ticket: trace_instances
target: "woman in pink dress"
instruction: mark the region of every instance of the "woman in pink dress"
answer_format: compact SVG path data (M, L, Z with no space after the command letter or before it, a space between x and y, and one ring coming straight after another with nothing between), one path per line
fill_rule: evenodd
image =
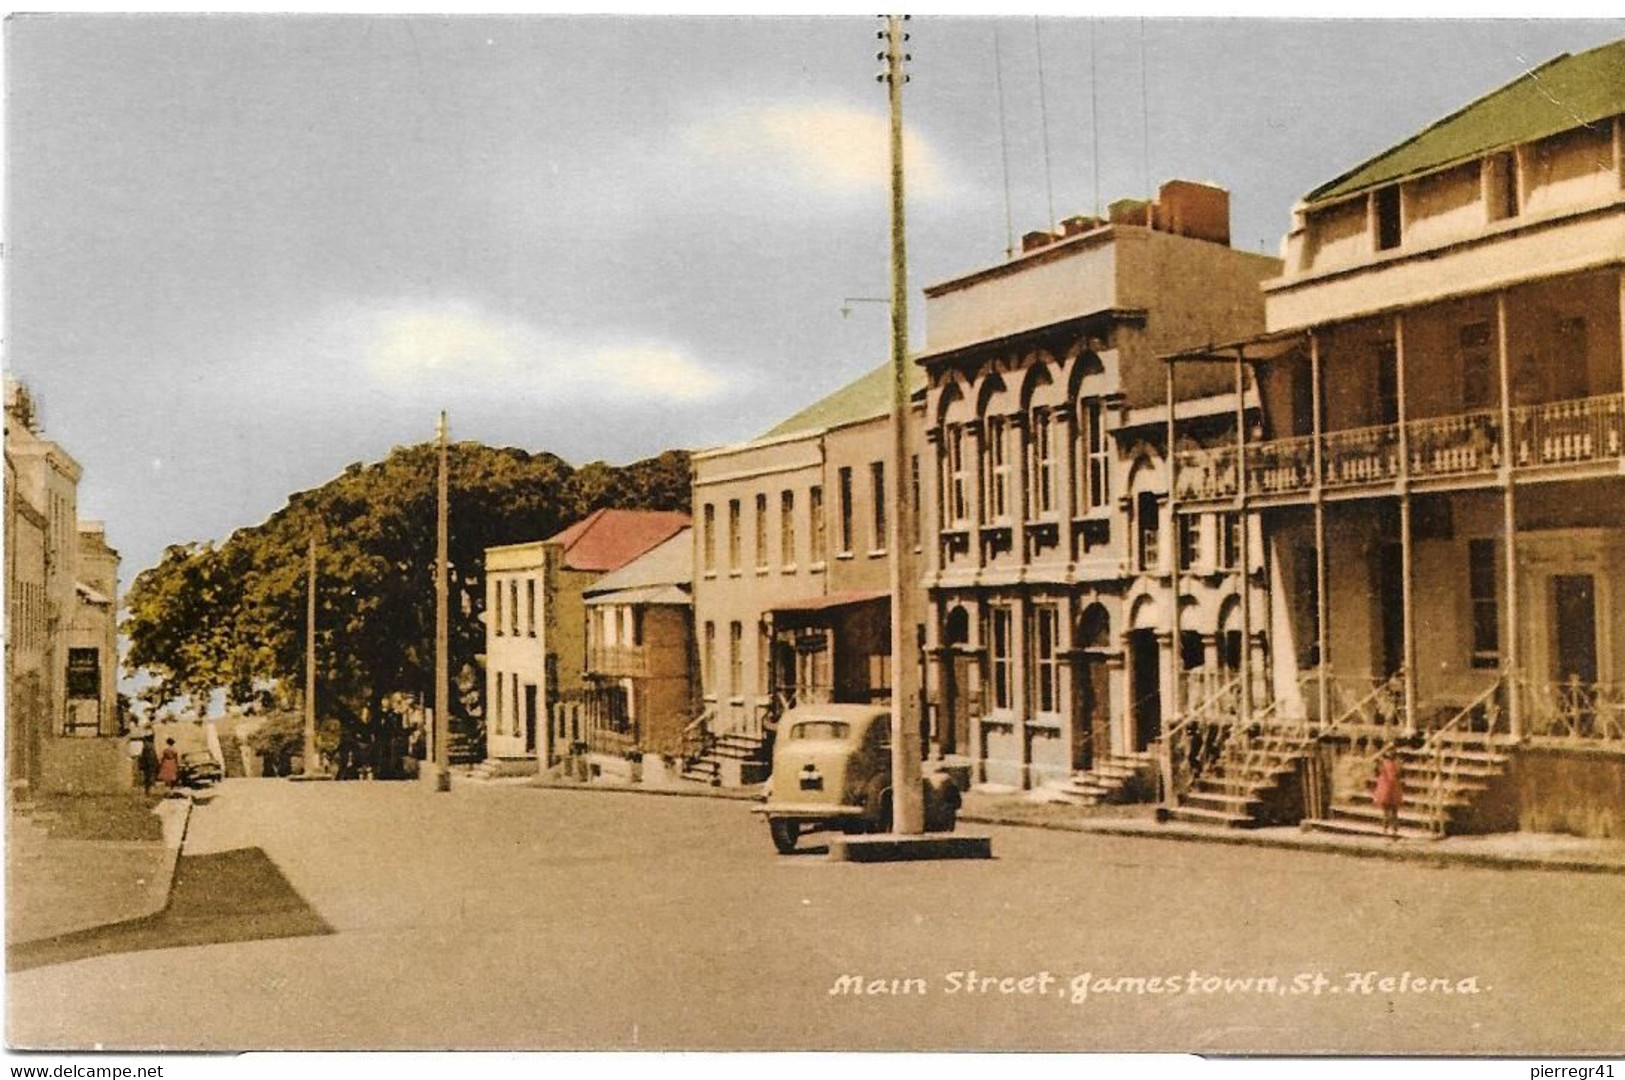
M175 740L171 738L166 740L165 748L159 756L157 779L172 791L179 781L179 757L175 747Z
M1374 804L1383 810L1383 830L1395 840L1399 838L1399 813L1403 800L1403 789L1400 763L1394 748L1391 744L1384 749L1379 757L1376 768L1376 782L1373 797Z

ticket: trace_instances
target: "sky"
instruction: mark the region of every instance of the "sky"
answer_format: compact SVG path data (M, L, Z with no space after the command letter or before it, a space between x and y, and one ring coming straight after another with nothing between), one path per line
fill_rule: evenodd
M223 538L356 463L432 437L437 410L447 408L453 437L622 464L673 447L700 448L749 438L886 359L885 306L842 300L885 296L889 287L885 87L876 82L876 19L16 15L6 25L6 368L41 399L45 429L83 464L80 516L105 519L127 583L171 542ZM1010 237L1183 177L1229 188L1235 246L1276 254L1299 196L1544 60L1625 36L1625 21L1347 22L1106 18L981 19L919 16L912 21L905 105L911 330L923 340L922 286L1002 261Z

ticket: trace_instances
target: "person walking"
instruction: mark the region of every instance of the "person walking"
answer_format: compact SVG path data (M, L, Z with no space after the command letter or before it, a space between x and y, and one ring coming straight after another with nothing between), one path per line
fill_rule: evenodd
M154 735L149 731L142 737L138 760L138 764L143 783L144 794L150 794L151 790L159 769L159 760L154 748Z
M1390 743L1379 756L1376 768L1376 780L1373 801L1383 812L1383 831L1395 841L1399 839L1399 812L1403 803L1403 788L1400 763L1394 746Z
M165 748L158 758L157 779L172 791L179 781L179 756L175 748L175 742L174 738L167 738Z

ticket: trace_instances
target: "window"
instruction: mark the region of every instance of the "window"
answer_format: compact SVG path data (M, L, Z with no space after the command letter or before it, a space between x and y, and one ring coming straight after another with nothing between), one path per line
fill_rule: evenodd
M1492 333L1490 322L1484 321L1462 326L1458 333L1463 408L1478 409L1489 406L1496 398L1494 366L1491 349Z
M921 520L922 493L920 459L918 453L910 456L910 540L916 548L921 544L922 527Z
M534 578L526 578L526 623L528 636L536 637L536 582Z
M729 695L737 699L743 694L742 673L743 669L742 646L742 623L734 620L729 627Z
M1140 492L1136 498L1135 509L1136 515L1138 568L1142 570L1155 570L1159 563L1158 541L1159 537L1158 498L1155 492Z
M495 635L501 637L504 633L503 600L503 582L500 578L493 581L493 613L492 623Z
M1398 423L1399 392L1398 383L1398 354L1395 342L1384 342L1379 345L1376 358L1377 370L1377 392L1378 422L1388 426Z
M1472 612L1472 630L1473 636L1471 665L1475 668L1497 668L1500 662L1500 641L1497 598L1497 566L1495 542L1489 539L1477 539L1469 541L1469 593Z
M850 554L853 547L852 494L852 470L848 467L843 467L838 471L839 554Z
M1243 565L1242 549L1243 543L1241 513L1229 512L1221 515L1220 519L1221 535L1221 569L1237 569Z
M891 653L868 653L867 660L868 685L871 701L890 697L892 685L891 674Z
M739 573L741 566L741 507L740 500L735 499L728 502L728 564L731 573Z
M701 658L702 674L702 683L708 693L714 696L716 692L715 656L716 648L716 627L714 622L708 621L704 624L703 641L703 649Z
M1389 250L1399 247L1402 241L1401 204L1401 192L1398 184L1377 189L1373 197L1373 212L1375 216L1376 250Z
M1106 506L1109 499L1109 458L1101 404L1098 398L1090 398L1081 403L1080 427L1086 465L1083 470L1083 506L1089 510Z
M1551 371L1553 389L1561 398L1575 398L1585 396L1589 389L1589 350L1587 320L1582 316L1562 317L1558 323L1558 355Z
M519 676L514 672L511 676L511 692L508 699L508 707L510 716L509 731L513 736L521 733L521 703L519 685Z
M883 552L887 547L887 523L884 462L873 462L870 466L872 505L872 535L871 552Z
M767 497L766 493L758 493L755 498L755 540L756 568L764 571L768 565L768 520Z
M495 676L495 701L493 711L493 723L496 734L501 734L505 733L504 720L504 694L506 678L503 673L497 672Z
M946 448L946 465L948 472L949 521L956 526L965 524L969 520L968 491L969 481L964 452L965 430L961 424L947 429Z
M520 632L520 616L518 596L518 579L510 579L509 584L509 605L512 635L518 636Z
M716 540L715 536L716 522L715 505L707 503L703 509L702 565L705 572L714 574L716 567Z
M772 693L773 681L771 669L772 645L772 636L766 623L758 622L757 660L758 688L760 693Z
M1060 709L1059 685L1060 675L1058 636L1059 622L1058 607L1052 603L1039 603L1032 608L1032 648L1035 683L1035 711L1042 714L1057 714Z
M988 465L987 521L992 522L1008 521L1008 494L1009 466L1006 454L1005 424L1003 418L993 417L986 421L986 442L985 453Z
M1302 606L1300 610L1306 630L1300 650L1299 667L1305 669L1319 664L1319 578L1317 549L1312 545L1300 545L1295 550L1293 562L1294 589L1293 596L1301 599Z
M821 565L827 557L827 542L822 490L821 486L815 485L809 488L808 506L809 510L810 561L815 565Z
M1201 544L1200 533L1200 516L1192 514L1177 515L1179 546L1179 568L1183 571L1193 569L1199 560Z
M1033 413L1031 424L1031 505L1033 516L1048 517L1053 515L1055 505L1054 490L1054 452L1053 441L1054 427L1049 410L1038 410Z
M1492 221L1513 218L1519 215L1520 207L1517 166L1514 155L1510 152L1494 155L1485 159L1485 202L1488 219Z
M796 561L795 542L795 496L792 490L781 491L780 511L781 566L788 567L794 566Z
M1011 609L1003 604L990 607L989 622L990 660L993 689L993 706L999 710L1009 710L1013 707L1012 618Z

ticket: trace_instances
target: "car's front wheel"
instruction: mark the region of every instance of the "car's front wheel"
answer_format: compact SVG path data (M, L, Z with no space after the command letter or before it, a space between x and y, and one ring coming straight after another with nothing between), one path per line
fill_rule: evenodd
M776 850L781 854L789 854L795 850L800 831L800 824L796 819L780 818L771 818L769 822L770 834Z

